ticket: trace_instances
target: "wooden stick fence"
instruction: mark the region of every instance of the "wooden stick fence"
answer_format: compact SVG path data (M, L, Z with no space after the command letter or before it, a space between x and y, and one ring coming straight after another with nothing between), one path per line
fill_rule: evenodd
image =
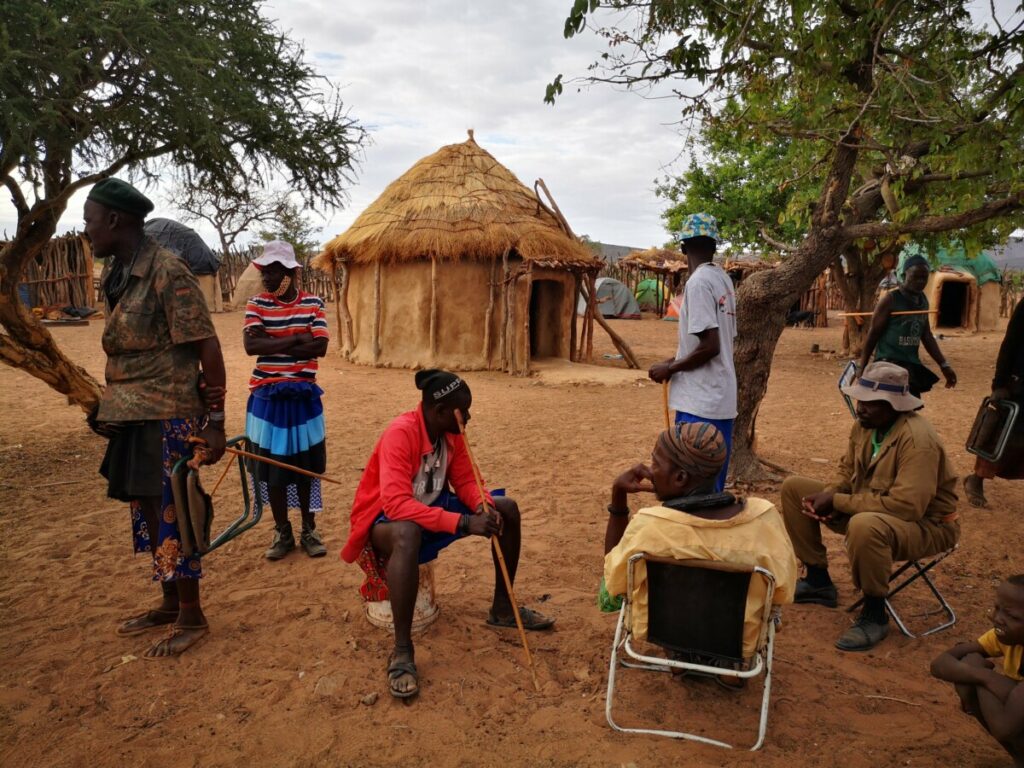
M95 300L93 268L94 261L90 245L84 235L70 234L50 240L44 248L41 259L30 261L19 283L27 285L29 301L33 307L53 308L74 307L95 307Z

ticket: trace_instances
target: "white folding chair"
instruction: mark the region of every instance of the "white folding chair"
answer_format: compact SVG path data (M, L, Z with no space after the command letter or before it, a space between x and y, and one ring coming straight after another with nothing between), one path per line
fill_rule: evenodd
M765 673L757 739L750 751L758 750L764 742L769 707L775 623L772 606L776 578L765 568L744 569L720 562L701 560L674 560L650 557L638 552L628 560L626 595L619 615L612 647L606 701L606 714L609 725L617 731L685 739L731 749L730 743L687 732L645 728L622 727L613 720L613 705L618 665L637 669L664 672L684 670L708 675L749 679ZM687 661L640 654L632 645L632 601L635 566L641 560L646 562L648 595L648 641ZM743 639L747 597L751 578L762 578L766 585L765 605L756 651L751 659L743 659ZM635 662L620 658L620 650Z

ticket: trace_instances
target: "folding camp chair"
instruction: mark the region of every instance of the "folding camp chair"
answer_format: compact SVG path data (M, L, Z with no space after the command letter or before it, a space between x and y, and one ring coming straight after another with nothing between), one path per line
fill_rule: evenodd
M250 490L251 474L251 461L242 456L235 456L241 477L243 501L243 508L241 514L205 547L196 546L197 542L208 537L210 520L193 521L190 515L179 516L179 524L186 530L182 530L183 544L189 541L189 549L195 548L194 554L203 557L257 524L262 517L263 507L257 487ZM191 458L191 454L179 460L172 469L172 477L180 477L194 475L195 471L188 468L187 463ZM253 447L245 434L226 441L227 447L236 447L249 452L253 452ZM206 527L206 537L194 529L197 525Z
M909 570L914 569L911 574L891 588L885 599L886 608L902 634L911 638L924 637L941 631L955 625L957 618L952 608L938 589L929 575L930 571L943 560L957 550L958 544L940 553L923 565L920 560L909 560L905 562L891 574L888 581L890 585ZM923 580L932 593L938 603L939 607L921 614L921 616L931 616L937 614L944 614L946 620L918 634L914 634L907 626L892 604L892 598L919 578ZM862 598L848 608L848 613L857 609L865 602Z
M760 749L765 737L769 705L775 625L772 607L775 579L772 573L760 567L745 569L715 561L662 559L639 553L629 557L626 594L619 616L612 648L606 702L606 714L609 725L617 731L679 738L732 749L731 744L689 732L623 727L614 722L612 711L618 665L644 670L667 672L682 670L708 675L745 679L753 678L765 672L757 740L750 751ZM636 563L645 560L648 592L648 642L668 650L674 659L645 655L632 648L632 600ZM747 597L751 578L763 578L766 584L766 600L756 652L749 662L743 658L743 639ZM620 649L639 664L618 658Z

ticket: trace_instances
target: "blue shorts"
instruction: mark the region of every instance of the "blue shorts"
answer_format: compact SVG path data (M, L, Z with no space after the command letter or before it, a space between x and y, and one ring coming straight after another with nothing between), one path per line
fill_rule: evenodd
M455 541L464 537L457 533L438 532L422 529L418 563L423 565L436 559L441 551ZM430 506L439 507L446 511L473 515L474 511L461 502L456 495L448 490L444 490ZM392 522L383 512L374 521L374 525ZM496 489L489 492L492 497L501 497L505 495L504 489Z

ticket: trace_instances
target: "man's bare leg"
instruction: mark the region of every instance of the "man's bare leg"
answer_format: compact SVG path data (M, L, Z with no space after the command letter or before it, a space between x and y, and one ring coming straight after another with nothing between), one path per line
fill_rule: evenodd
M494 497L495 505L503 520L503 530L498 540L508 572L510 581L514 584L516 576L521 547L521 520L518 507L514 500L503 497ZM495 571L494 591L491 612L494 618L500 621L514 621L514 609L507 591L497 555L491 545L491 553Z
M421 527L408 520L374 524L371 533L371 542L375 551L387 559L387 582L395 630L395 642L392 663L414 663L415 654L411 634L411 627L418 588L419 554L421 539ZM418 681L416 675L406 672L393 677L389 676L389 685L394 693L405 694L418 690Z
M157 607L148 610L139 615L125 621L118 629L118 633L122 635L133 635L153 628L170 624L176 621L179 611L179 599L178 592L173 583L161 582L162 598ZM159 511L161 500L156 497L151 497L140 500L141 511L151 538L151 545L156 546L153 542L159 525Z
M152 645L143 655L150 658L179 655L193 645L208 632L206 619L201 609L198 579L179 579L173 582L162 581L163 601L160 609L167 610L172 606L177 617L171 619L174 623L172 634ZM148 497L142 501L142 510L149 534L151 547L155 550L158 545L161 500L157 497Z

